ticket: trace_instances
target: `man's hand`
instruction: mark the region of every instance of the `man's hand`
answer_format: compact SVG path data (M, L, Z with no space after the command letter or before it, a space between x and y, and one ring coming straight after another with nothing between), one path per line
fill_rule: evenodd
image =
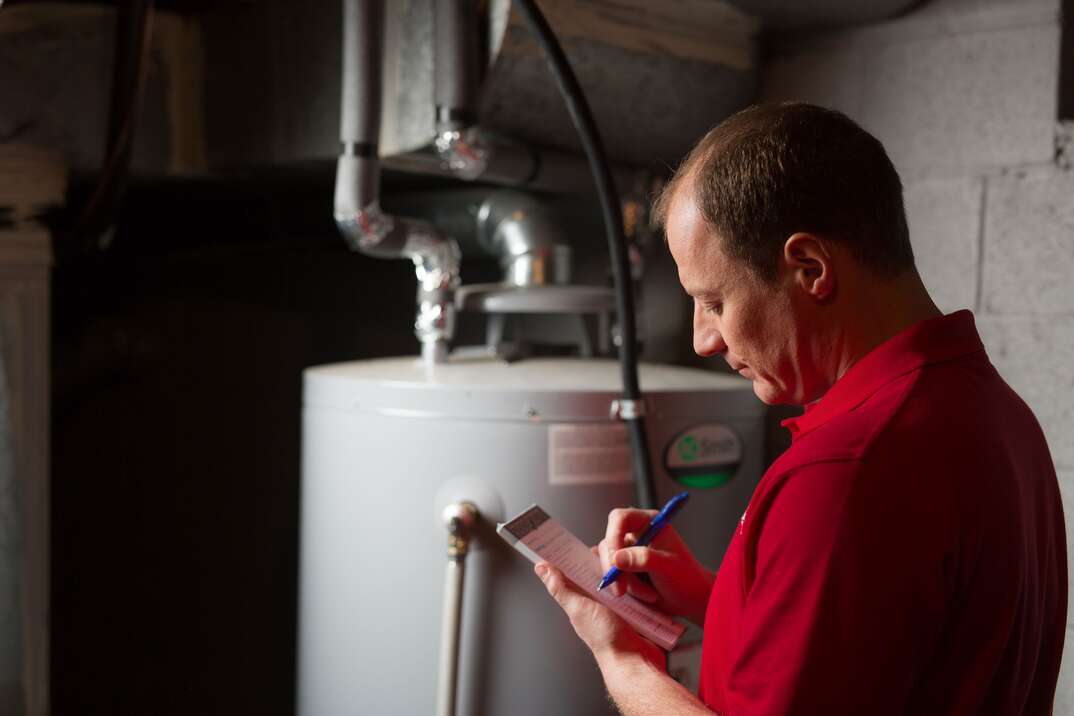
M666 655L662 649L637 634L624 620L569 581L558 569L543 562L535 566L535 571L541 578L550 594L564 610L576 632L594 654L609 693L624 716L712 716L710 711L691 693L665 673Z
M625 591L673 616L684 617L703 627L705 612L714 581L715 575L700 565L672 526L666 527L648 547L632 547L657 511L631 508L619 508L610 513L605 537L598 546L601 568L605 573L613 565L623 572L647 572L652 585L643 581L633 574L622 574L610 587L617 596Z
M605 606L592 598L567 579L557 568L543 562L535 565L535 571L542 580L549 593L565 612L578 636L585 642L599 662L603 659L633 654L662 669L666 658L665 653L656 645L643 638L621 618Z

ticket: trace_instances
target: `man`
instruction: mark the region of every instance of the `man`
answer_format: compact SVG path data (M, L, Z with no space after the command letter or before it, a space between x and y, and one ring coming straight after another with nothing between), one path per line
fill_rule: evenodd
M610 694L624 714L721 714L737 716L792 714L1046 714L1051 710L1065 631L1067 592L1065 530L1055 470L1036 418L989 363L968 310L941 316L915 270L898 177L879 142L840 113L805 104L749 107L712 130L689 155L655 205L683 286L694 302L694 348L702 356L722 355L766 403L805 405L803 416L785 422L793 442L759 482L716 576L699 566L672 528L647 548L630 546L652 513L631 509L613 511L599 551L602 567L649 573L651 586L631 575L612 586L705 626L700 693L695 697L664 673L664 654L545 563L535 569L596 658Z

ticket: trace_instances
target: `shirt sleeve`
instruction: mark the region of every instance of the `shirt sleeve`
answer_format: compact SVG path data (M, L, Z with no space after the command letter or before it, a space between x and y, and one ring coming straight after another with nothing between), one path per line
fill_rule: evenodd
M917 671L935 649L945 602L944 564L923 520L935 519L934 509L912 485L912 476L884 475L882 469L867 472L859 461L816 463L795 469L754 498L743 526L746 552L743 563L744 606L728 681L728 705L733 716L820 714L905 714Z

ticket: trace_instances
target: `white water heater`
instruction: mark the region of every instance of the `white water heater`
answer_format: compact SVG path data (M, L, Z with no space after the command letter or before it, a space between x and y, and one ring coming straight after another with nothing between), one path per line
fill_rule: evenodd
M481 513L466 565L457 695L458 714L523 716L612 713L594 660L532 571L532 565L494 535L495 524L535 503L588 543L600 541L610 509L633 503L629 439L624 424L609 415L621 388L619 365L615 361L592 359L531 359L511 363L495 357L453 358L435 366L412 357L314 367L305 372L304 393L298 665L298 713L302 716L434 714L447 537L441 515L446 504L471 501ZM742 378L683 368L643 364L640 370L659 501L688 488L692 499L674 523L703 564L716 568L763 469L763 406Z

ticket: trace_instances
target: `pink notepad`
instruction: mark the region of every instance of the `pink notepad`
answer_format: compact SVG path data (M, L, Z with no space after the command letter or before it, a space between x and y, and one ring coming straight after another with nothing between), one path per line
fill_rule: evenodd
M602 576L599 560L585 544L535 504L508 522L498 525L497 532L502 538L535 563L545 561L561 570L573 582L595 599L611 609L625 620L640 634L667 650L673 649L686 627L630 595L616 596L608 589L598 592L596 588Z

